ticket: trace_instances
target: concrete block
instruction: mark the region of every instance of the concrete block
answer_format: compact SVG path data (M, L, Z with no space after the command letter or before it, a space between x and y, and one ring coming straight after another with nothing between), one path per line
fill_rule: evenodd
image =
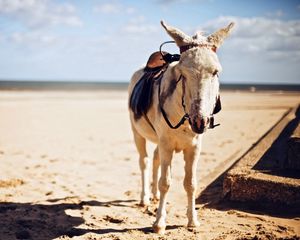
M293 171L288 170L283 163L287 159L283 159L278 165L278 153L280 153L280 158L287 158L288 140L290 136L290 132L294 130L297 125L299 129L299 121L297 113L297 106L293 109L289 109L279 121L251 148L243 156L225 175L223 183L223 196L228 196L230 200L237 201L250 201L263 204L268 203L277 203L300 207L300 172L298 166L299 142L292 140L292 147L290 151L296 151L291 153L292 157L292 161L298 170L293 169ZM292 135L300 132L296 129Z

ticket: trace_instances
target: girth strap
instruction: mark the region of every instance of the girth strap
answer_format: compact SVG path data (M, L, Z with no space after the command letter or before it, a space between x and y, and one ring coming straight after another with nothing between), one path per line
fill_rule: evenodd
M156 132L156 131L153 125L147 115L147 114L146 112L143 116L154 132Z

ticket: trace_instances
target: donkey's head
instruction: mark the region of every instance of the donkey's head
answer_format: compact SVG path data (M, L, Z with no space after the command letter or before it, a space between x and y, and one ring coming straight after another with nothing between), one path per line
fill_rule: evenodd
M176 71L183 76L184 92L186 106L186 110L189 116L189 119L192 130L197 133L203 133L209 124L210 116L217 111L214 107L219 106L219 82L218 78L222 68L217 56L216 51L223 42L223 41L229 34L234 24L230 23L226 28L221 29L207 37L206 37L199 33L191 37L176 28L169 26L162 21L161 23L169 35L173 38L180 49L181 55L179 63L175 67Z

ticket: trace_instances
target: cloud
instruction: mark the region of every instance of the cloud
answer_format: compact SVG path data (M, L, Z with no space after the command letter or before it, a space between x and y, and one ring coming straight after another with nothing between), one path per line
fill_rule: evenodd
M273 17L278 18L282 17L283 15L284 17L284 12L283 11L279 9L280 10L272 11L274 12L269 12L265 15L271 18Z
M206 23L199 29L203 29L207 32L211 33L222 27L226 26L232 21L236 23L235 29L233 31L232 37L227 40L228 42L226 45L228 49L232 49L253 54L265 54L271 56L276 56L276 58L285 57L288 55L292 57L300 58L300 20L288 20L272 19L260 17L247 18L226 16L217 18Z
M105 4L98 5L93 8L93 11L96 13L111 14L115 14L124 13L131 14L135 12L135 8L131 7L128 7L124 5L117 3L103 3Z
M197 0L157 0L158 3L163 4L167 4L180 3L195 2L197 2Z
M130 23L126 25L122 28L122 30L123 32L137 34L147 34L152 33L157 31L157 27L151 24L145 24L141 25L134 23Z
M133 18L125 25L122 28L122 32L133 34L147 34L157 32L159 26L147 23L146 22L145 18L142 16L138 16L140 17Z
M4 15L17 20L28 27L33 28L37 28L46 26L61 25L76 27L83 25L82 21L76 14L76 9L73 4L67 3L55 3L49 0L0 0L0 15Z
M173 4L188 4L199 3L212 2L215 0L156 0L157 3L163 5L167 6Z
M19 45L34 47L40 46L43 45L52 45L58 42L59 39L56 37L52 35L36 31L32 31L34 32L15 32L11 34L8 38L8 40Z

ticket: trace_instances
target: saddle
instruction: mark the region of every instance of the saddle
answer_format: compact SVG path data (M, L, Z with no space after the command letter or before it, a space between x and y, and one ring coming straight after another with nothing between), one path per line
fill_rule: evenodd
M161 55L161 52L159 51L152 53L149 58L146 65L146 68L153 69L163 67L166 63L166 61L164 60L162 55L163 54L165 55L168 53L163 51Z
M133 111L135 120L140 119L141 117L146 115L152 104L153 86L156 80L160 79L166 68L168 64L163 58L162 54L167 54L166 52L162 52L162 53L158 51L151 54L144 69L144 73L142 77L138 81L135 85L131 94L129 104L130 109Z

